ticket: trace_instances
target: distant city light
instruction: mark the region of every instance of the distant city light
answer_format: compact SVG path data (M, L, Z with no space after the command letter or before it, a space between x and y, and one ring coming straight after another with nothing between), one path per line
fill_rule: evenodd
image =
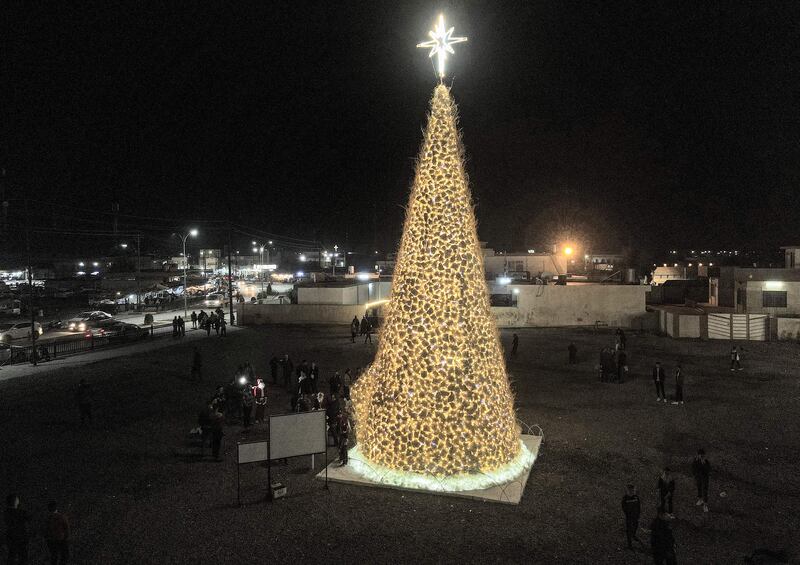
M521 291L517 288L514 288L513 291L514 294L519 294L520 292Z
M358 273L357 278L359 279L357 280L365 281L370 279L371 277L371 275L367 273Z
M127 249L128 245L127 243L122 243L121 246L123 249Z
M298 271L296 274L297 277L302 277L304 276L304 272L302 271Z
M498 283L502 285L507 285L511 283L511 278L507 277L499 277L497 280Z
M530 254L534 254L535 253L535 249L529 249L526 251Z
M79 267L84 267L84 262L80 262L78 263Z
M99 263L98 262L94 262L91 264L95 267L98 267Z
M306 262L307 259L305 255L300 255L299 260L302 262Z

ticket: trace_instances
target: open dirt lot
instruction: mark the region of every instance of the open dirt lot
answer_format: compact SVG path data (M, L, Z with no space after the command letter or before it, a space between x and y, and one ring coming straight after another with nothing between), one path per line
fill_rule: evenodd
M319 362L325 380L330 371L369 363L375 346L349 343L346 327L272 327L237 332L224 339L213 337L164 349L0 383L0 481L3 491L16 491L40 523L48 499L55 498L72 518L75 563L232 563L296 562L387 563L392 562L651 563L645 550L626 551L620 500L626 482L639 485L645 524L653 517L656 504L654 490L660 467L671 466L677 482L674 528L680 563L734 563L757 547L798 549L800 492L800 347L789 343L745 343L743 372L728 371L728 342L681 342L650 335L628 335L631 379L623 384L599 383L595 367L601 346L613 344L613 333L582 330L520 330L519 354L509 362L520 420L543 427L546 438L519 507L422 494L332 484L327 492L317 480L305 457L277 470L275 477L288 485L288 498L265 504L266 469L258 465L242 467L243 508L236 507L235 439L245 437L238 425L226 428L223 462L201 459L186 433L195 425L196 413L217 382L229 379L238 364L250 360L259 375L267 375L270 355L289 352L296 364L303 358ZM660 359L670 374L680 360L686 376L685 406L656 403L649 369ZM705 447L713 467L709 514L697 508L689 461L698 447ZM72 392L82 376L95 387L94 424L81 428ZM194 345L199 343L204 359L205 382L197 386L187 380ZM270 412L284 412L289 403L284 391L269 386ZM39 532L31 543L32 563L43 562L46 548ZM566 348L571 340L578 345L580 364L568 366ZM508 348L511 333L503 332L503 340ZM257 427L248 436L264 435Z

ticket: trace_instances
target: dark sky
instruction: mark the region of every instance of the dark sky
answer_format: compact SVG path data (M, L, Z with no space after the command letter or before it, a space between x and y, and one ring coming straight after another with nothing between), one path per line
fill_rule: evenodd
M796 196L800 175L800 5L796 2L356 2L162 3L152 10L132 1L127 9L102 2L4 6L8 16L2 51L3 137L0 155L11 199L34 194L47 221L107 230L110 218L76 209L109 212L116 198L123 214L173 219L176 225L207 218L228 219L265 231L332 242L372 244L374 216L381 248L395 245L435 78L427 52L416 48L440 10L469 42L458 46L447 77L459 107L481 237L499 248L547 243L560 226L552 219L570 216L593 248L771 246L800 241ZM143 226L165 222L142 220Z

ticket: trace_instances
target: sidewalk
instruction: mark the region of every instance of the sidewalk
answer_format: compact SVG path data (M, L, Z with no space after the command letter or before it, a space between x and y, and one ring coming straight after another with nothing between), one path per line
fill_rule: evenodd
M26 363L0 367L0 381L48 373L64 368L77 367L113 358L127 356L192 341L199 341L205 339L222 339L213 332L208 337L205 331L189 329L187 328L186 335L179 339L168 336L116 347L102 348L44 362L34 367L32 364ZM241 327L228 325L226 329L229 335L245 329Z

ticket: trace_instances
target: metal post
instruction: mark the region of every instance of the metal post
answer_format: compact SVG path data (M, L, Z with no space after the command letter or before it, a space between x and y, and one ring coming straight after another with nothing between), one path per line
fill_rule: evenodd
M38 337L35 331L35 322L34 293L32 279L32 265L30 249L30 226L31 220L28 211L28 199L25 200L26 222L26 242L28 279L29 289L29 305L31 317L31 323L30 332L32 352L32 362L34 366L37 366L36 338Z
M184 296L184 318L186 318L188 309L187 304L187 275L188 259L186 253L186 240L189 234L187 233L182 237L183 245L184 267L184 288L183 292Z
M233 277L232 266L231 249L232 249L230 224L229 223L228 234L228 260L229 282L229 321L231 325L234 325L233 307Z

